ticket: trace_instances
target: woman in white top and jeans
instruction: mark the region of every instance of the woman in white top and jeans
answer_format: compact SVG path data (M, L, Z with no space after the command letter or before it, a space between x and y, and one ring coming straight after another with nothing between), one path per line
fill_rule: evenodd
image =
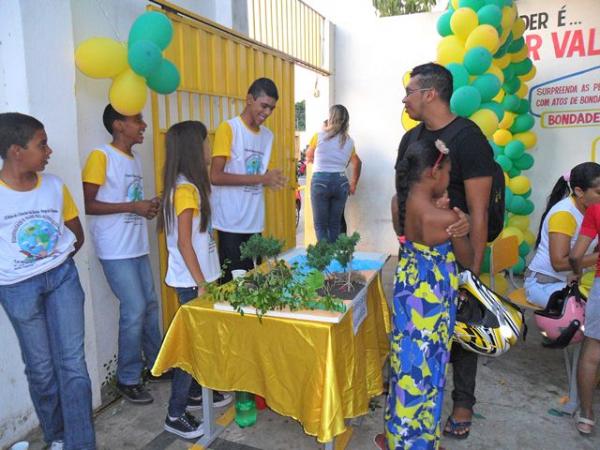
M524 286L528 300L540 306L545 307L551 294L565 287L567 276L571 269L568 260L569 253L578 237L584 213L589 205L600 202L600 165L593 162L587 162L575 166L568 174L561 177L556 183L548 199L546 210L542 216L541 223L536 243L536 252L525 274ZM583 258L582 267L590 267L594 265L598 257L598 253L594 251ZM596 247L592 244L590 251Z
M329 115L324 131L315 134L310 143L307 151L306 158L309 163L313 163L313 173L311 185L311 195L314 225L317 241L325 240L333 243L340 233L341 220L348 195L354 194L360 175L362 162L355 152L354 142L348 134L349 116L347 109L342 105L335 105L330 108ZM350 162L353 167L351 181L347 177L345 171L346 167Z

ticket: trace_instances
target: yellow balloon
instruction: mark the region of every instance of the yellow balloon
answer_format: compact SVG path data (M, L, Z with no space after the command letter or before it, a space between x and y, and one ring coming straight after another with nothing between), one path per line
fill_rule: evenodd
M512 29L513 40L516 40L522 37L526 29L526 24L523 18L519 18L515 20L513 24Z
M520 62L524 60L528 56L529 50L527 45L524 45L519 51L510 54L511 56L511 61L514 62Z
M509 53L505 53L502 57L494 59L494 64L500 68L501 69L505 69L511 62L511 56Z
M519 88L514 94L520 98L524 98L526 97L529 90L528 85L525 83L521 83L520 87Z
M499 129L493 133L493 140L497 145L502 146L506 146L512 139L512 134L510 131L503 129Z
M535 76L537 71L535 66L532 66L531 70L527 73L525 75L519 76L519 79L524 82L532 80Z
M474 113L470 116L470 120L477 124L486 138L490 139L495 131L498 127L498 119L495 113L488 109L480 109Z
M464 58L465 50L463 42L457 36L450 35L442 38L438 44L437 51L437 62L443 65L446 65L453 62L458 63L462 63Z
M510 190L515 194L522 195L528 192L531 187L530 181L528 177L521 175L511 178L508 185Z
M502 121L500 121L499 126L500 128L504 129L508 129L512 126L517 115L514 113L509 111L505 111Z
M403 86L405 87L409 84L411 76L411 71L408 71L404 74L403 79Z
M421 122L417 121L416 121L411 118L410 117L406 111L405 107L402 112L401 121L401 123L405 131L407 131L413 128L419 124Z
M75 62L78 69L87 76L94 78L110 78L116 76L128 67L127 58L127 48L122 44L110 38L97 37L88 39L80 44L75 51Z
M503 274L499 273L494 276L495 286L495 292L501 295L505 295L507 293L509 285L506 279ZM488 273L480 274L480 279L486 286L491 287L490 279L490 275Z
M506 94L506 92L502 89L501 88L499 92L492 100L501 104Z
M530 149L534 147L537 143L537 136L535 132L531 131L525 131L527 132L518 133L513 135L513 139L521 142L525 145L526 149Z
M510 29L502 29L502 33L500 35L499 42L499 46L505 44L509 35L510 35Z
M502 9L502 13L501 26L503 30L511 30L514 23L515 17L516 16L514 8L509 6L504 6Z
M479 25L478 17L476 12L470 8L463 7L455 10L450 19L450 26L454 34L463 40L465 40L470 33Z
M529 216L517 215L513 215L508 219L508 223L510 227L513 227L518 229L524 232L528 229L530 224L530 220Z
M135 115L141 112L145 105L147 97L147 89L145 80L134 72L129 68L115 78L111 86L109 93L109 99L112 106L120 113L126 116L130 116Z
M533 248L535 244L536 238L536 236L528 229L523 233L524 235L524 239L525 241L529 246Z
M490 51L492 54L496 52L499 44L499 38L497 30L490 25L484 24L476 27L468 36L465 43L465 49L468 50L475 47L483 47Z
M496 64L492 63L491 65L490 63L490 68L484 73L490 73L500 80L500 84L504 84L504 72L501 71ZM502 89L499 90L502 91Z
M506 238L512 236L516 236L519 244L524 241L524 233L518 228L511 226L507 226L509 227L504 228L500 234L498 238L498 239L502 238Z

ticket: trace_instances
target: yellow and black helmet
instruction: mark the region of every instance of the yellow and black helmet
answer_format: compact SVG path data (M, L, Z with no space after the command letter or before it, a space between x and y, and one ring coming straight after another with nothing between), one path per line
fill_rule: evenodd
M454 334L454 339L466 349L485 356L498 356L506 352L515 345L521 335L521 331L524 326L524 316L522 311L516 306L484 285L482 281L468 270L464 270L460 275L457 312Z

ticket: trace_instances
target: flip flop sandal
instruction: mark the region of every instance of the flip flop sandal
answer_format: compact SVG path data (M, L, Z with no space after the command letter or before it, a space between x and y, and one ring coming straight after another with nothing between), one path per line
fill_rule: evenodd
M459 422L454 420L453 416L449 416L443 431L443 436L450 437L461 440L466 439L469 435L472 421L465 421ZM459 432L462 431L462 433Z
M593 431L593 427L595 426L595 422L594 420L583 417L578 414L576 418L576 427L580 434L585 435L590 435ZM580 426L583 425L589 426L589 429L583 428Z

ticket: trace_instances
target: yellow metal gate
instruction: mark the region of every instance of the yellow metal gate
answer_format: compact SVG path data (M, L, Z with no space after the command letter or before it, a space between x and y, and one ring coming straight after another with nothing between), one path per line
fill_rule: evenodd
M156 192L162 192L162 175L165 151L165 133L172 124L185 120L200 120L207 126L211 140L219 123L239 114L244 107L247 90L250 84L259 77L270 77L278 87L280 97L276 108L266 124L274 133L273 149L269 168L280 168L289 180L289 186L279 191L266 190L266 226L264 234L284 240L286 248L295 247L295 217L294 204L295 174L294 151L294 65L290 57L260 44L204 18L184 10L179 14L165 11L174 24L174 38L164 55L178 67L181 77L181 83L176 93L163 97L152 92L152 118L153 130ZM163 324L166 330L179 306L174 290L162 283ZM165 278L167 260L164 235L160 234L159 241L161 280ZM160 10L152 5L149 9Z

